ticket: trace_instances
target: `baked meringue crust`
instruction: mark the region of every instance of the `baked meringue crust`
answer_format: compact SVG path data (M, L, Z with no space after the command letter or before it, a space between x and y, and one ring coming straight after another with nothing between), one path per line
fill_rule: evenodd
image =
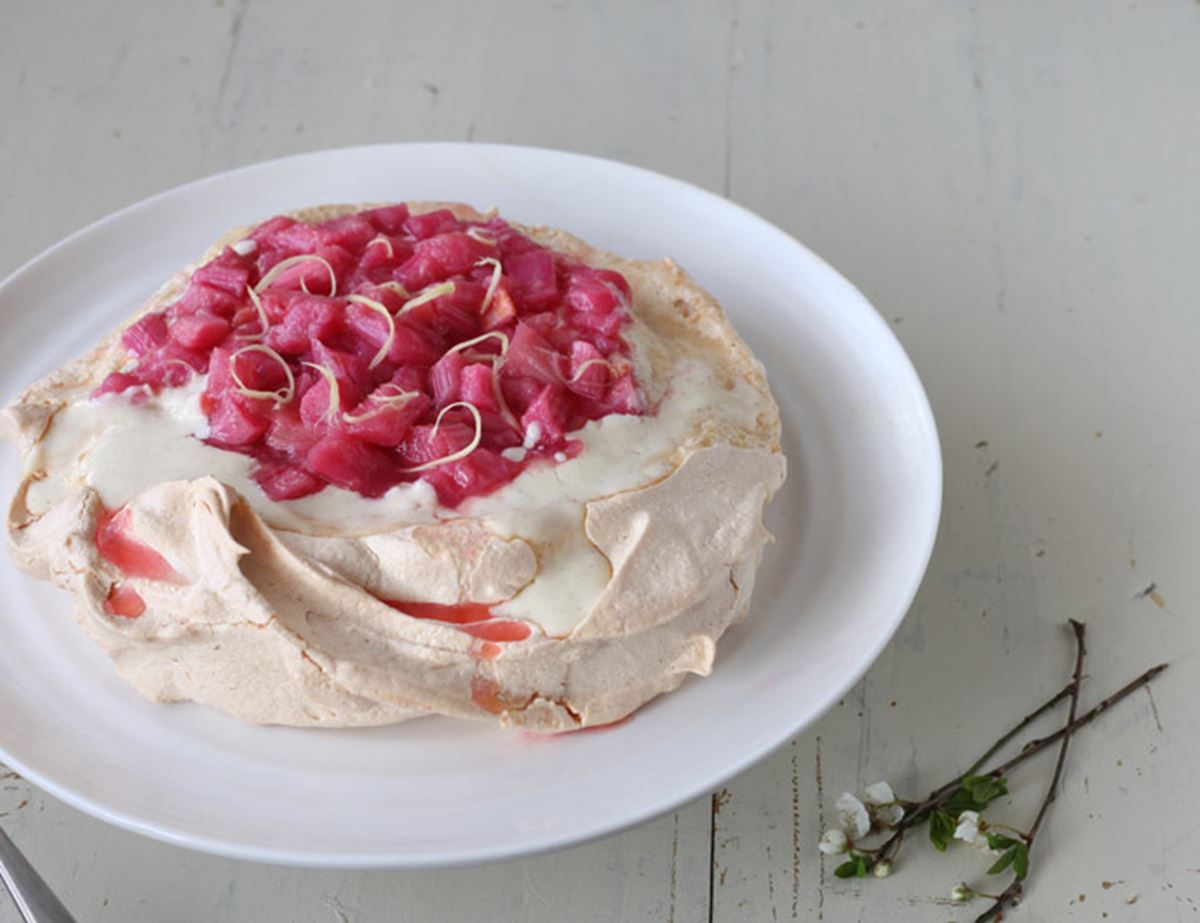
M94 536L107 499L75 471L57 471L44 447L69 407L86 403L100 380L130 361L116 332L92 351L34 384L4 408L4 425L22 455L21 476L6 519L10 550L18 568L70 591L79 624L139 692L158 702L194 701L253 723L332 727L380 725L429 714L492 720L541 732L559 732L618 721L691 674L709 674L721 634L746 615L765 542L763 510L785 479L778 411L760 366L712 298L671 261L637 261L605 253L558 229L516 227L538 243L622 273L632 286L633 342L642 386L657 408L671 408L671 391L701 381L715 399L691 401L688 419L672 421L679 436L643 482L581 502L580 537L605 558L610 576L581 619L565 633L536 632L524 642L500 644L481 658L478 640L448 624L406 616L380 599L506 603L537 581L547 550L531 537L497 531L489 517L464 515L421 522L397 522L370 531L306 529L271 513L268 502L210 476L156 483L123 501L131 535L163 556L178 575L173 580L130 579L99 555ZM243 227L220 238L209 252L162 287L133 317L161 308L181 291L195 268L247 233ZM108 614L104 602L117 583L131 583L147 606L137 619ZM292 214L299 220L316 221L361 209L356 205L319 207ZM480 217L467 206L451 205L460 218ZM448 206L444 203L412 203L413 212ZM58 486L31 501L49 478Z

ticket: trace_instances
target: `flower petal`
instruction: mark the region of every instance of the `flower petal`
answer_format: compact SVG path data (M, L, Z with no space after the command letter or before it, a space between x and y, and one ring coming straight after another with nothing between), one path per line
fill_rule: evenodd
M958 823L954 832L954 838L965 842L976 847L988 847L986 836L981 833L980 828L981 821L979 813L974 811L963 811L959 816Z
M872 813L876 823L880 826L889 828L894 827L902 821L905 815L905 809L899 804L893 802L873 809Z
M839 829L829 829L824 832L817 847L821 853L828 855L835 855L845 852L849 844L848 838L845 832Z
M957 825L953 835L957 839L963 840L969 842L973 841L979 834L979 824L980 816L977 812L967 810L960 813Z
M840 825L847 833L854 837L862 837L867 835L871 828L871 820L865 805L856 797L848 792L843 792L835 803L835 807L839 814Z
M892 803L896 801L896 797L892 788L888 782L884 781L879 781L866 787L864 791L863 800L867 805L884 805Z

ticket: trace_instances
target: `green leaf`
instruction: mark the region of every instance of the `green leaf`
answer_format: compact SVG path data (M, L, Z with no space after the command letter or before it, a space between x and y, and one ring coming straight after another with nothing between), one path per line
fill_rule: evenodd
M961 781L960 786L942 805L942 809L956 816L966 810L981 812L987 807L989 803L1008 793L1007 782L1003 777L979 776L967 776Z
M955 816L942 809L937 809L932 812L930 819L930 827L929 834L932 845L939 851L945 851L952 840L956 824Z
M1010 837L992 833L985 833L989 847L994 850L1003 850L1015 845L1018 842Z
M846 879L853 878L865 878L870 867L870 863L865 855L859 854L853 856L835 869L835 875L840 878Z
M976 802L985 805L1008 793L1006 778L1002 777L994 777L989 775L981 776L966 776L962 781L961 785Z
M1018 846L1013 846L1004 852L988 870L988 874L994 875L999 874L1014 862Z
M943 803L941 809L956 817L962 812L968 810L980 812L986 808L986 803L978 801L966 789L959 789Z
M1022 881L1026 878L1029 868L1029 859L1028 846L1025 842L1020 842L1015 845L1014 850L1013 870L1017 878Z
M834 874L839 878L846 879L855 877L857 867L857 863L855 859L850 859L839 865L835 870Z

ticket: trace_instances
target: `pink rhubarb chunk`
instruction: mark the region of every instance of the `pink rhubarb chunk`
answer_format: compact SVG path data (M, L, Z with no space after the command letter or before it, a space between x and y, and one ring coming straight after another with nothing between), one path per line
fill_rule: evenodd
M318 492L332 485L373 498L400 484L424 479L448 508L506 485L531 464L554 464L582 448L569 434L606 414L646 412L621 332L629 322L630 289L623 276L540 246L498 218L463 222L446 208L415 216L399 204L310 223L277 216L253 229L247 254L228 248L196 270L177 300L136 320L121 337L134 362L105 378L95 393L136 403L207 374L200 405L208 420L208 444L254 458L254 478L266 495L283 503ZM103 539L116 555L145 564L115 532ZM517 627L489 627L486 632L520 634L519 622ZM504 450L525 446L519 461Z

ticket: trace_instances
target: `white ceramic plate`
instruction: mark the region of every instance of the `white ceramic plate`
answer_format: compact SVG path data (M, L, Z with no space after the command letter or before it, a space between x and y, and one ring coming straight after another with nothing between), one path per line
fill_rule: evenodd
M413 199L463 200L526 223L559 225L604 248L636 257L672 256L717 296L766 367L783 413L790 476L767 516L777 540L767 551L750 617L722 640L714 674L653 702L622 727L544 739L474 723L432 718L382 729L341 731L251 727L196 706L153 706L120 681L105 656L76 629L65 593L21 575L0 556L0 758L47 791L105 820L171 842L235 857L323 867L433 867L506 858L570 844L643 821L716 787L810 725L861 676L900 624L927 564L939 516L942 470L934 423L918 378L896 339L861 294L826 264L778 228L719 197L684 183L622 164L548 150L483 145L416 144L345 149L291 157L212 177L143 201L77 233L31 262L0 286L0 399L75 356L126 317L151 291L225 229L308 204ZM0 494L9 497L16 478L15 453L6 445L0 458Z

